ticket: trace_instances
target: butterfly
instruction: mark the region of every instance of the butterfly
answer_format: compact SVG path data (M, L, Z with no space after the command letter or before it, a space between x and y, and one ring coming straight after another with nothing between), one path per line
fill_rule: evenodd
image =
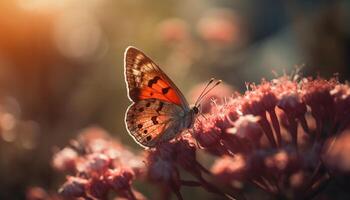
M137 143L144 147L152 148L156 146L160 143L173 139L183 131L192 127L196 116L199 112L200 100L213 88L222 81L218 81L211 89L206 90L210 84L215 80L212 78L207 85L198 98L194 106L190 107L187 101L182 93L167 75L147 56L141 51L134 47L129 46L126 50L124 56L124 72L129 98L133 103L128 107L125 118L126 127L129 133Z

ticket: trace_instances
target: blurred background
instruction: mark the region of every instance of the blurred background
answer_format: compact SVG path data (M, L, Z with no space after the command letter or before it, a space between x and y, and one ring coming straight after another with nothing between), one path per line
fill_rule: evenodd
M263 78L269 79L284 73L290 73L301 66L303 75L318 75L328 78L337 73L340 80L350 80L350 2L345 0L334 1L316 0L263 0L220 0L216 1L198 0L143 1L139 0L62 0L58 1L42 0L0 0L0 199L23 199L28 186L38 185L54 192L62 181L62 177L53 172L50 161L55 148L62 148L84 128L95 125L103 128L127 145L141 150L127 134L124 124L124 113L130 103L126 95L126 87L123 74L123 54L126 47L132 45L142 50L159 64L166 73L170 76L192 103L201 84L213 77L224 80L224 95L229 96L233 90L245 91L245 82L258 82Z

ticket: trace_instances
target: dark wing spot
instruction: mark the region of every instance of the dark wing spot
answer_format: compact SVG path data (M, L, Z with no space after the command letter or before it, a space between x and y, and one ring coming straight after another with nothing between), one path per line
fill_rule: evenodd
M154 125L158 124L157 117L158 116L152 116L151 119Z
M150 96L153 96L154 93L152 92L151 91Z
M148 141L150 141L152 138L152 136L147 136L146 139Z
M164 103L162 102L160 102L158 108L156 110L157 112L161 111L164 105Z
M138 88L131 88L129 91L129 95L131 99L135 101L136 100L137 100L140 94L140 92Z
M154 78L148 81L148 87L152 87L152 85L157 83L157 81L161 79L159 76L155 76Z
M144 108L142 106L140 109L139 107L139 112L143 112L144 110Z
M149 101L146 105L146 107L150 107L151 103Z
M147 134L148 131L146 130L144 130L144 134Z
M171 87L166 87L168 88L163 88L162 90L162 94L167 94L170 88Z
M137 126L140 130L143 126L142 124L138 124Z
M147 59L143 58L144 59L140 59L138 65L138 66L142 67L148 64L149 63Z

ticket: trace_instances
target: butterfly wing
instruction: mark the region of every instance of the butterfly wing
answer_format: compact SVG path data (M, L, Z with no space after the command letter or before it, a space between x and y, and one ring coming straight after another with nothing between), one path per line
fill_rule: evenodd
M126 124L130 134L135 140L135 141L143 146L150 147L154 147L160 142L166 141L174 137L181 132L183 128L188 126L189 120L185 120L179 116L184 116L184 111L181 107L168 102L155 99L145 99L132 104L128 109L126 116Z
M190 110L187 102L183 95L173 82L169 78L152 60L139 50L133 47L128 47L125 53L125 74L128 90L128 96L134 103L128 108L125 121L130 134L139 144L149 147L154 147L157 143L171 139L189 125L192 121L188 114Z
M125 75L128 88L128 93L129 97L132 101L136 102L140 100L153 98L158 99L172 103L181 106L184 110L189 110L189 106L186 100L181 92L165 73L148 57L144 53L137 49L133 47L127 47L125 54Z

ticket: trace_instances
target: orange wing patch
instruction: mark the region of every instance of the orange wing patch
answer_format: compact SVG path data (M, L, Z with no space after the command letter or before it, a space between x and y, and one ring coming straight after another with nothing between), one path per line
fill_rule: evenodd
M155 77L149 80L148 79L147 86L144 88L140 89L139 95L139 99L144 99L155 98L161 100L162 100L173 103L179 105L181 105L181 101L175 90L171 88L170 84L165 81L160 77L159 76L155 76Z
M134 48L129 48L126 52L125 59L126 80L127 80L129 91L129 97L135 102L145 99L153 98L176 104L182 106L182 100L176 87L172 86L172 85L166 76L153 61L144 54L138 50Z

